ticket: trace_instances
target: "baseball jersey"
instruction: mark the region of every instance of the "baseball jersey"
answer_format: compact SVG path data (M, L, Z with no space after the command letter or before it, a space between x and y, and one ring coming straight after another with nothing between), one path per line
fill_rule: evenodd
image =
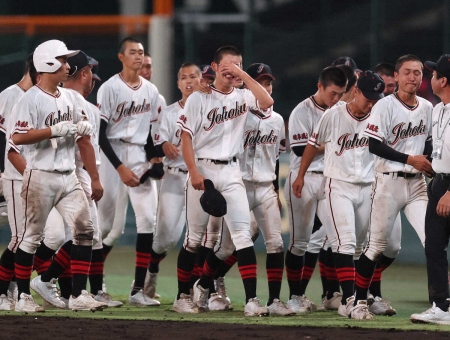
M275 171L276 161L280 153L286 151L285 142L285 130L283 117L270 109L266 116L262 117L257 113L253 113L251 109L247 117L244 133L244 151L240 158L240 166L244 181L260 182L272 182L276 177Z
M173 160L165 158L164 165L175 168L186 170L187 168L185 164L184 159L181 153L181 127L177 124L178 118L182 115L184 111L184 107L181 102L182 101L178 101L165 108L159 118L158 123L158 130L153 133L153 139L155 145L159 145L165 142L169 142L176 146L178 151L180 155L177 159Z
M437 139L443 140L442 151L441 159L433 158L432 163L433 170L437 173L450 173L450 141L450 104L445 105L441 102L435 106L433 110L432 121L432 131L433 141Z
M196 92L190 95L186 102L184 114L180 116L178 122L182 129L191 135L196 158L201 158L221 160L229 160L240 155L243 151L243 147L242 138L244 131L246 120L246 115L249 109L259 111L261 115L265 115L259 107L257 100L251 91L247 89L237 89L233 88L227 93L222 92L211 86L212 93L208 94Z
M92 124L94 128L92 133L91 136L91 141L93 145L95 151L96 161L97 166L100 166L101 162L100 151L99 140L100 118L101 113L97 106L89 102L88 101L88 105L91 110L90 112L92 116L92 121L90 116L89 119Z
M43 129L64 121L70 121L75 124L82 120L88 120L78 105L75 98L69 90L62 88L58 88L58 94L54 95L45 91L36 85L26 92L19 101L13 119L15 123L11 134L22 133L26 133L31 129ZM75 136L68 136L66 137L56 137L57 148L54 149L49 139L44 140L34 144L26 145L22 145L26 156L27 168L48 171L73 171L75 168Z
M416 96L417 102L414 107L410 107L401 100L396 93L394 93L378 101L373 108L364 133L369 137L377 139L399 152L411 155L422 155L424 151L425 141L431 140L432 136L432 104L424 98ZM396 172L401 171L409 173L420 173L410 165L392 161L376 156L375 161L375 170L378 172Z
M100 110L102 119L109 123L106 132L109 140L114 139L143 146L147 143L147 139L151 124L158 120L159 94L157 88L151 83L140 77L140 84L135 87L129 86L123 79L120 74L116 74L99 87L97 95L97 105Z
M370 114L363 117L357 117L352 114L347 105L341 105L327 110L319 121L315 130L308 143L318 148L325 142L324 172L324 176L330 178L351 183L371 183L374 179L374 172L373 168L374 160L374 156L369 150L368 144L369 138L364 133Z

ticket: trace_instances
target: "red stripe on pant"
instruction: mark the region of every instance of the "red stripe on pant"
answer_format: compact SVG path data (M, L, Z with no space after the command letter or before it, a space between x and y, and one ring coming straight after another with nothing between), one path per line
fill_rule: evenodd
M314 268L312 267L304 266L303 269L302 275L302 279L310 280L312 275L314 271Z
M103 275L104 269L104 262L91 262L90 268L89 271L89 275Z
M245 279L256 278L256 264L251 264L249 265L239 266L239 271L242 279Z
M355 284L357 287L365 289L369 288L371 282L371 278L367 278L362 276L357 273L356 272Z
M83 261L77 260L72 260L70 261L72 273L73 275L77 274L84 275L88 275L89 272L90 262Z
M355 279L355 268L353 267L344 267L342 268L336 268L336 271L339 282L350 281L354 281Z
M282 281L283 273L283 268L267 268L266 270L268 282L278 282Z
M301 270L295 270L291 269L288 267L286 267L286 272L288 281L300 281L302 277L302 273Z
M136 252L136 267L145 268L147 268L149 265L151 257L151 254L149 253L140 252Z
M185 271L179 268L177 268L177 275L178 281L186 283L189 283L191 278L191 272Z
M6 268L2 266L0 266L0 280L9 282L10 281L13 279L14 275L14 269L12 270Z
M17 279L27 280L30 279L32 272L33 266L25 266L15 263L15 275Z

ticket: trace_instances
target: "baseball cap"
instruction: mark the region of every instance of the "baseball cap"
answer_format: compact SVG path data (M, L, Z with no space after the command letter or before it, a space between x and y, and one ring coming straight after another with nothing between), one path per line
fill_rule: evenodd
M425 62L425 66L429 69L434 70L446 77L450 79L450 54L444 54L439 58L437 62L427 61Z
M100 77L98 75L98 64L95 65L94 64L92 68L93 80L100 81L101 81Z
M377 74L369 70L361 73L359 78L357 82L357 87L363 94L367 99L372 100L378 100L384 97L383 93L385 86L383 79Z
M273 80L275 80L270 67L266 64L260 63L256 63L252 64L248 67L246 72L254 79L256 80L262 77L263 76L267 76Z
M200 65L201 73L202 71L202 76L203 78L208 77L214 79L216 78L216 75L214 71L211 66L212 65L203 64L205 65Z
M200 203L204 211L209 214L216 217L220 217L224 216L227 212L227 203L224 197L219 191L215 189L212 181L208 179L205 179L204 182L205 189L204 193L200 196Z
M355 62L352 58L347 56L342 56L344 57L340 57L333 61L332 64L333 66L344 65L350 66L352 68L356 71L358 72L362 71L357 66Z
M98 61L91 57L87 56L84 52L80 50L79 53L73 56L68 58L67 62L69 63L70 67L69 75L72 76L78 71L76 70L80 70L83 68L88 65L98 65Z

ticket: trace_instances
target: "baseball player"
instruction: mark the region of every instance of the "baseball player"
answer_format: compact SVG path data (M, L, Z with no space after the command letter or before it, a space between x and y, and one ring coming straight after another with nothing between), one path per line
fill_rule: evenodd
M158 115L158 91L155 86L138 75L143 62L144 52L142 44L133 38L125 38L120 45L118 56L123 66L123 70L106 81L99 89L97 96L98 106L101 113L101 117L99 141L101 149L101 162L100 175L107 184L104 199L98 204L98 216L101 223L104 248L107 253L123 231L129 197L136 215L137 236L136 251L135 280L129 298L129 304L139 306L156 306L160 305L159 301L146 297L143 290L147 268L149 264L154 231L156 222L157 194L156 182L147 179L144 183L140 184L140 178L149 168L149 160L153 158L154 150L150 129L152 123L156 122Z
M433 93L439 97L442 102L436 105L433 110L432 127L433 140L432 163L433 169L436 173L434 177L428 186L428 194L429 200L425 220L425 251L427 262L428 287L429 300L433 307L421 313L411 315L410 320L415 323L431 323L445 325L450 325L450 314L448 310L449 302L448 267L447 250L449 238L448 232L450 209L450 176L449 172L450 166L450 151L449 147L450 133L450 114L449 110L450 94L450 55L441 55L437 62L425 61L425 66L433 71L431 82Z
M374 273L376 262L385 249L398 213L402 209L423 244L425 240L424 227L427 200L426 185L422 172L428 176L432 175L432 167L427 155L431 155L432 146L431 141L431 118L432 106L430 102L416 95L422 80L423 63L415 55L405 55L398 59L395 68L395 79L398 84L398 91L379 101L374 107L367 123L365 133L369 140L369 150L376 155L375 166L376 175L373 190L369 240L363 254L359 260L356 278L356 301L366 299L368 287Z
M200 69L202 73L202 77L201 82L203 84L209 85L213 83L216 77L215 73L211 66L212 65L203 64L205 65L200 65Z
M322 70L319 77L317 93L298 104L291 114L289 120L289 132L291 149L290 160L290 172L284 187L284 192L287 202L290 227L290 240L285 259L286 270L289 287L289 295L288 306L298 313L311 309L311 303L304 295L301 284L301 278L305 253L309 244L316 212L323 224L327 223L327 217L324 192L325 184L325 178L323 174L324 159L323 155L324 147L321 148L319 153L314 160L306 175L305 182L305 187L301 198L296 197L292 189L293 182L296 177L302 161L302 156L306 146L319 120L326 109L335 105L346 91L347 81L345 73L341 69L332 66ZM333 293L339 291L339 286L330 292L328 298L333 299ZM321 238L323 243L323 232Z
M51 209L55 206L66 222L74 231L74 240L71 253L71 263L73 274L73 288L69 303L69 308L94 308L97 303L85 290L91 255L94 231L86 197L75 174L75 141L80 147L83 162L92 180L93 193L92 198L96 200L102 198L103 190L96 168L94 152L89 136L92 127L71 93L57 86L60 82L66 80L69 72L68 58L79 51L69 51L63 42L56 40L49 40L38 46L34 52L33 59L36 70L42 74L39 85L33 87L22 96L18 103L14 118L15 126L10 139L11 147L23 145L27 162L23 177L22 193L24 208L24 224L15 258L15 274L17 279L19 299L15 306L15 311L34 312L43 310L34 300L30 294L29 280L31 275L34 253L40 242L45 222Z
M144 57L142 67L139 69L138 74L143 78L149 81L151 81L152 76L153 72L152 61L151 55L147 52L144 52ZM167 104L165 98L160 94L159 93L159 98L160 102L159 103L160 107L158 109L160 113L162 111L161 110L167 106Z
M354 91L358 77L355 70L349 66L344 64L336 66L345 72L347 79L347 84L345 93L343 95L340 100L344 102L348 103L353 100Z
M385 82L385 86L384 95L386 96L391 94L394 93L397 86L396 82L394 77L395 67L393 64L387 63L380 63L374 68L374 72L375 72L380 75L384 82Z
M243 282L246 295L246 304L244 310L246 316L269 315L268 309L261 306L256 296L256 258L250 234L250 216L248 203L237 158L244 148L240 139L234 137L243 135L248 110L265 111L273 105L273 100L264 88L241 69L242 59L240 51L232 46L224 46L216 51L212 66L216 74L216 79L211 87L212 94L193 93L186 102L185 114L180 117L178 123L182 128L182 151L189 173L186 191L186 205L187 227L184 243L178 257L178 293L172 309L178 312L194 313L207 310L208 291L209 282L203 287L200 282L194 286L194 296L200 305L194 303L189 293L190 276L195 263L197 249L200 245L210 216L202 210L199 200L204 190L204 179L210 179L225 198L227 202L227 212L224 216L237 251L239 268ZM210 251L203 269L204 274L212 279L219 262L218 258ZM233 82L236 77L241 78L249 89L240 90L233 87Z
M327 229L327 234L330 239L332 249L336 254L336 269L343 292L342 303L338 310L338 314L356 319L371 319L372 317L368 309L366 298L360 300L354 305L354 289L355 273L354 256L359 256L365 243L369 222L371 186L374 178L373 162L374 158L368 147L368 138L364 134L371 109L378 99L383 98L384 82L378 75L370 71L366 71L361 74L354 92L354 98L350 103L333 108L324 113L317 126L305 150L297 177L292 186L295 195L301 198L305 180L305 174L312 163L321 146L325 144L325 159L324 174L327 178L325 187L326 197L326 205L331 223L324 224Z
M22 201L20 195L20 190L22 182L22 176L13 166L5 153L8 130L8 126L11 125L11 118L13 108L23 94L32 87L36 80L36 72L32 63L33 56L31 53L25 64L25 69L22 79L17 83L9 87L0 93L0 139L2 146L4 158L4 164L2 168L2 174L3 194L6 200L8 209L9 220L9 224L11 229L11 239L7 247L3 252L0 258L0 310L13 310L15 301L8 288L12 286L13 291L17 286L13 280L14 276L14 256L22 226L21 219L22 215Z
M360 73L361 75L362 70L358 68L356 63L352 58L347 56L343 56L336 59L330 64L333 66L346 65L351 67L356 73L359 78Z
M158 130L154 132L153 137L158 157L165 157L164 163L165 167L165 177L162 179L159 197L157 219L157 223L153 243L149 268L150 277L149 282L149 294L152 298L155 292L157 277L159 270L159 264L176 244L180 238L186 221L185 210L185 195L184 186L186 182L187 174L187 169L181 151L181 127L176 124L179 117L183 115L184 111L184 107L187 99L193 92L195 87L200 83L201 73L199 68L195 64L189 63L183 63L179 69L177 85L182 94L182 98L164 109L159 119Z

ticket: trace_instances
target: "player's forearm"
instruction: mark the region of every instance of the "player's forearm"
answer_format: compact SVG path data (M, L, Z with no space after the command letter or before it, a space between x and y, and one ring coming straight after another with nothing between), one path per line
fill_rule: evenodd
M182 133L181 140L181 148L185 163L190 174L197 172L198 172L195 161L195 154L193 148L191 135L188 133L183 131Z
M26 162L24 158L19 153L12 149L11 148L8 152L8 159L11 163L22 176L24 172L26 167Z
M268 92L256 81L247 74L248 73L243 72L241 77L244 82L246 86L253 94L258 101L259 105L260 108L265 110L269 108L274 105L274 101Z
M84 166L89 175L92 180L98 180L99 176L96 163L95 152L91 142L89 136L83 136L77 140L77 143Z
M107 122L103 120L101 120L101 122L99 134L99 144L103 152L108 159L114 167L116 169L122 164L121 160L118 158L111 145L108 139L106 134Z
M4 172L4 162L5 160L3 156L5 153L6 146L7 142L5 133L2 131L0 131L0 171L3 172Z
M52 134L50 128L45 128L43 129L31 129L29 130L25 133L15 133L12 137L12 139L15 145L23 145L34 144L42 141L48 139L50 139Z
M302 176L303 177L306 173L309 167L313 161L315 156L319 153L319 149L314 146L310 144L308 144L305 149L301 160L300 168L298 174L298 176Z
M382 158L384 158L388 160L399 162L407 165L408 155L397 151L377 139L369 137L369 151L374 154Z

